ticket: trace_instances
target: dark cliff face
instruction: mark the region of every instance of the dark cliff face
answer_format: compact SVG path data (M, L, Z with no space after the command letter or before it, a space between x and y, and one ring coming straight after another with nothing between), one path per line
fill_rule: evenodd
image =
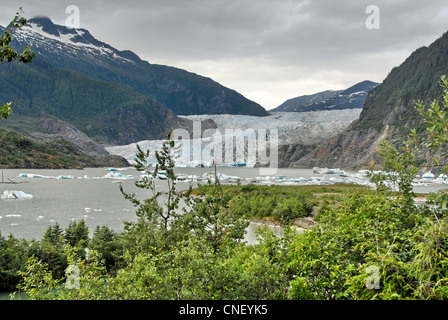
M359 119L355 121L341 134L331 139L291 165L295 167L339 167L349 169L355 169L364 168L377 164L378 160L376 154L379 143L384 139L390 140L397 145L404 141L413 127L420 133L425 130L424 123L415 108L416 101L420 100L428 102L441 97L440 76L448 73L448 32L428 47L419 48L399 66L393 69L382 83L369 92Z

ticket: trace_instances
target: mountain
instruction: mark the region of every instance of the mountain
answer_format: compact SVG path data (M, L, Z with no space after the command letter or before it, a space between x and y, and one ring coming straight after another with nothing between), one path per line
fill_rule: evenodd
M256 103L247 99L237 92L221 85L211 79L173 67L148 63L142 60L132 51L120 51L103 42L96 39L85 29L70 29L64 26L54 24L48 17L36 17L28 21L27 25L17 32L13 45L22 48L27 45L31 46L34 50L38 59L43 60L54 67L75 70L96 79L114 83L132 88L141 94L149 97L166 106L178 115L205 114L242 114L260 116L265 116L269 114L265 109Z
M80 130L96 142L104 145L125 144L147 139L155 139L162 138L169 129L185 127L189 123L184 119L178 118L174 113L162 104L128 87L92 78L80 72L55 67L37 56L30 65L12 63L4 65L0 68L0 101L12 101L13 112L8 120L0 122L1 127L14 125L25 134L43 130L48 133L58 133L48 128L42 128L42 119L51 118L60 120Z
M124 158L116 156L89 156L65 141L61 139L57 139L43 142L37 142L30 139L15 132L0 128L0 168L30 168L39 169L43 168L58 169L74 168L78 169L86 167L121 167L130 165Z
M355 169L375 165L378 161L376 154L377 148L382 139L389 139L396 145L401 144L406 138L411 128L415 128L419 134L425 131L425 125L415 107L415 101L421 100L427 103L435 99L441 99L442 89L440 85L440 75L448 75L448 31L428 47L422 47L414 51L400 66L393 68L384 81L369 92L359 119L354 121L344 132L329 140L290 166L295 167L339 167L349 169Z
M356 84L344 90L336 90L338 91L329 90L310 95L305 95L290 99L286 101L276 108L269 111L274 112L304 112L313 111L336 110L362 108L369 91L375 87L378 83L366 80Z

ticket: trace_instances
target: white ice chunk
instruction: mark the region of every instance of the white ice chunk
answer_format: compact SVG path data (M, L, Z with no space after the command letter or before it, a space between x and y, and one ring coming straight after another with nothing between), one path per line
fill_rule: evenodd
M3 199L32 199L33 197L33 195L25 193L26 192L21 191L17 191L13 190L9 191L10 190L6 190L2 193L4 194L0 197Z
M104 178L102 179L132 179L135 178L131 175L123 175L122 173L118 172L110 172L102 177Z
M74 179L74 176L71 176L61 175L56 178L57 179Z
M423 180L424 179L432 179L436 176L430 171L427 172L422 175Z
M345 174L345 171L338 168L330 169L327 168L323 169L321 173L324 174Z

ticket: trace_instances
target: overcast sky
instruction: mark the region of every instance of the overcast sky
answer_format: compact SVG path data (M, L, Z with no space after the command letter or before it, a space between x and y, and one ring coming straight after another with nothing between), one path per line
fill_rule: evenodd
M174 66L211 78L269 109L276 107L289 98L330 89L343 89L364 80L380 82L386 77L392 68L399 65L417 48L429 45L448 30L448 1L444 0L339 0L161 0L137 1L61 0L30 1L0 0L0 25L7 25L19 7L23 7L25 17L31 18L37 15L49 16L56 24L65 24L70 14L66 13L66 6L76 5L80 12L80 27L87 29L98 39L120 50L131 50L150 63ZM368 5L375 5L379 10L379 19L371 20L373 12L365 13ZM379 26L379 30L366 28L366 20L372 25Z

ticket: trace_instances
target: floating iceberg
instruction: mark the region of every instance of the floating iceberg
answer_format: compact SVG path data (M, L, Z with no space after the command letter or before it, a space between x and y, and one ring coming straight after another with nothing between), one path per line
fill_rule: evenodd
M61 175L57 177L55 178L57 179L74 179L74 176L71 176Z
M135 178L131 175L123 175L122 173L118 172L113 172L113 171L103 176L103 179L132 179Z
M9 191L10 190L5 190L2 195L1 198L4 199L32 199L33 197L33 195L25 193L26 192L21 191L17 191L13 190Z
M346 174L346 172L345 171L338 168L322 168L314 167L313 170L314 173L325 174Z
M56 177L54 176L47 176L38 174L26 173L20 173L18 176L18 177L23 178L32 178L51 179L74 179L74 176L66 175L60 175Z
M424 179L432 179L436 176L430 171L427 172L422 175L423 180Z
M17 176L23 178L29 177L27 178L45 178L45 176L36 174L26 173L21 173Z
M236 182L241 179L240 177L236 176L231 176L217 171L216 176L219 181L221 181ZM213 172L207 172L202 175L203 180L204 179L209 179L212 181L214 181L215 177L215 173Z
M300 182L305 183L310 181L310 180L303 177L299 177L301 178L292 178L291 181L294 182Z

